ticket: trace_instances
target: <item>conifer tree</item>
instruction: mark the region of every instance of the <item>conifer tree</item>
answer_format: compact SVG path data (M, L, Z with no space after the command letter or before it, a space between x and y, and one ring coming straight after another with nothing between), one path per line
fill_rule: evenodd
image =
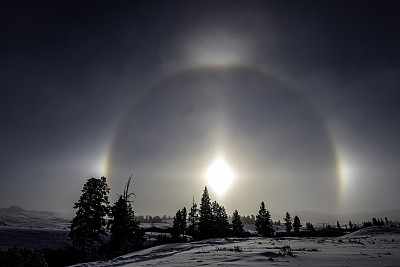
M76 215L71 222L70 231L68 235L72 240L72 245L86 254L89 258L93 256L96 250L103 242L103 238L106 234L106 224L105 217L109 212L109 204L108 197L109 189L105 177L101 177L100 179L90 178L84 185L81 196L74 206L74 209L77 209Z
M189 217L188 222L189 220L188 232L192 237L192 238L196 240L198 237L198 229L199 213L198 215L199 209L198 211L197 205L194 200L194 196L193 195L192 205L189 213Z
M187 227L187 211L185 207L181 210L180 230L181 234L183 234L184 239L185 237L185 235Z
M199 221L199 234L202 239L211 237L211 226L213 222L212 215L211 202L207 188L208 187L205 187L201 200L199 214L200 214Z
M223 237L227 234L229 226L228 217L225 208L217 203L215 200L212 204L212 226L211 224L212 230L212 237Z
M285 221L285 225L286 231L289 235L290 234L292 229L292 223L291 218L289 213L287 211L286 216L284 219Z
M307 222L306 225L306 229L311 232L314 233L315 231L315 229L312 223L311 222Z
M299 233L300 229L302 225L301 225L299 217L296 215L294 218L293 225L293 229L296 234Z
M177 241L180 239L181 231L182 215L181 210L178 210L175 215L173 221L172 233L171 233L173 241Z
M233 235L238 237L242 237L244 234L243 224L241 220L241 216L239 215L237 210L235 210L232 217L232 223L231 225L232 229L232 233Z
M133 202L128 199L135 193L129 193L129 187L131 180L132 176L131 174L124 189L123 195L119 195L117 202L111 208L111 221L110 219L109 224L111 235L111 243L112 249L120 255L142 247L144 240L144 232L140 229L139 224L135 219L135 217L131 202Z
M266 210L264 202L261 202L259 213L256 217L255 225L257 230L258 234L264 237L271 236L273 232L269 211Z

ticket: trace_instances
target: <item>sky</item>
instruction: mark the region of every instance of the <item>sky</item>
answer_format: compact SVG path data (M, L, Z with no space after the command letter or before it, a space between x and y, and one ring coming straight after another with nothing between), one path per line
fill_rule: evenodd
M399 208L400 170L400 123L399 87L400 81L400 19L395 1L132 1L128 3L58 1L54 3L19 3L1 2L0 83L1 93L0 104L0 207L18 205L26 209L72 212L85 181L92 177L106 176L110 188L110 199L113 203L132 173L131 189L136 195L133 209L139 214L172 215L184 206L189 207L193 197L198 204L204 187L208 186L211 198L226 207L228 213L238 210L240 214L256 214L262 200L271 212L301 211L305 210L340 214L382 210ZM205 177L208 169L218 157L223 160L233 173L232 182L220 196Z

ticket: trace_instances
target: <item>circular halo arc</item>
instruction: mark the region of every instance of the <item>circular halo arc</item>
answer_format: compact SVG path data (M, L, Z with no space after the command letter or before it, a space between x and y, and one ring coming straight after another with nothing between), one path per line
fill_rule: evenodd
M119 132L130 115L141 102L152 92L161 86L176 78L184 75L188 73L204 70L208 70L212 69L219 70L242 70L249 71L276 81L282 84L292 91L300 100L305 105L314 113L315 117L319 120L328 139L333 153L335 162L338 186L338 196L337 209L340 208L341 204L343 189L343 182L340 156L333 137L328 128L322 116L306 98L292 85L275 74L273 74L261 68L246 65L232 64L204 64L197 66L188 68L168 74L163 76L146 89L132 104L118 124L112 136L104 159L103 168L103 174L106 178L109 173L111 154Z

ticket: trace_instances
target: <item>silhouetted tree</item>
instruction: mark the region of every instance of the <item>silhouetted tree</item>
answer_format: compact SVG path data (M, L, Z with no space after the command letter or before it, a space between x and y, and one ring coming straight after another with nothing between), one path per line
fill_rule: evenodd
M189 223L188 230L188 234L192 236L193 239L197 239L198 237L199 232L198 225L199 217L198 213L199 211L197 207L197 205L194 200L194 196L193 195L192 205L189 214L189 220L188 218Z
M213 222L212 215L211 201L209 195L207 188L208 187L205 187L201 200L199 214L200 214L199 221L199 232L200 238L207 238L211 237L211 227Z
M307 222L306 225L306 229L313 233L314 231L315 233L315 229L312 223L311 222Z
M379 224L377 219L376 218L372 218L372 225L374 226L378 226Z
M128 199L135 193L129 193L129 187L131 180L132 176L130 176L126 185L125 186L123 194L119 196L117 201L111 209L111 218L112 218L109 222L111 237L110 243L113 251L120 255L127 253L142 247L144 240L144 232L140 229L139 224L135 219L134 212L132 208L131 201Z
M225 208L217 203L218 202L214 201L211 206L212 208L212 237L222 237L226 236L229 226L228 217Z
M109 189L105 177L101 177L100 179L90 178L84 185L81 196L78 202L75 203L74 209L78 209L75 216L72 221L70 228L69 236L72 240L72 245L76 248L84 252L87 256L91 257L94 253L98 245L103 243L102 237L106 235L105 227L106 225L105 217L109 212L109 204L108 197Z
M341 230L341 227L339 222L337 220L337 226L338 230Z
M292 223L291 218L289 213L287 211L286 216L284 219L285 221L285 225L286 231L289 235L290 234L292 229Z
M349 226L350 230L353 230L353 225L351 221L349 221Z
M299 233L300 229L302 225L301 225L299 217L296 215L294 218L293 225L293 229L296 234Z
M187 211L185 207L184 207L181 212L181 213L180 230L183 235L183 236L185 239L185 235L187 227Z
M255 226L258 233L260 235L264 237L271 236L273 232L269 211L266 210L264 202L261 202L259 213L256 217Z
M239 237L243 236L244 233L243 224L241 220L241 216L239 215L237 210L235 210L232 217L232 225L231 223L232 233L233 235Z
M173 221L172 233L171 233L173 241L177 241L180 239L181 231L182 215L181 210L178 210L175 215Z

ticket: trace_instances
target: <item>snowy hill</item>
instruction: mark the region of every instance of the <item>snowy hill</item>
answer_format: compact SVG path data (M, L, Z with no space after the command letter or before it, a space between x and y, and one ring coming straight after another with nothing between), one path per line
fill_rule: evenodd
M85 263L77 266L125 266L129 267L138 266L224 266L230 265L239 266L264 266L268 265L279 266L295 266L299 265L310 266L321 266L325 265L334 266L399 266L400 258L400 229L396 228L376 227L370 227L339 238L227 238L211 239L197 242L169 244L150 248L122 256L112 260L101 262Z
M43 211L27 211L20 207L16 206L10 206L12 207L0 209L0 249L6 249L15 245L21 248L39 248L50 247L54 248L63 247L69 244L67 235L69 231L69 227L72 216L66 214Z

